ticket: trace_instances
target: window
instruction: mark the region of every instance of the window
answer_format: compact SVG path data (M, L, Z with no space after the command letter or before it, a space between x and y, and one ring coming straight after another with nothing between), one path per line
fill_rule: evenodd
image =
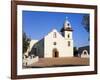
M88 51L87 50L83 50L82 53L82 54L87 55L88 55Z
M67 25L69 26L69 22Z
M70 37L69 33L68 35L68 39Z
M56 45L56 42L52 43L55 45Z
M56 32L54 32L53 37L56 38Z
M68 41L68 46L70 46L70 41Z
M84 55L86 55L86 52L84 52Z

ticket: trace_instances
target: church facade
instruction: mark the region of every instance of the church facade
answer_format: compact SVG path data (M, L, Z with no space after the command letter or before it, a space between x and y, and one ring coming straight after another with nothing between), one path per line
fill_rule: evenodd
M39 57L40 58L52 58L67 57L71 57L75 56L73 54L73 40L72 31L73 33L72 27L69 21L67 20L65 20L65 21L62 28L60 32L59 32L55 29L54 29L50 32L42 39L38 41L39 40L31 40L30 45L28 50L30 53L30 55L34 54L34 55Z

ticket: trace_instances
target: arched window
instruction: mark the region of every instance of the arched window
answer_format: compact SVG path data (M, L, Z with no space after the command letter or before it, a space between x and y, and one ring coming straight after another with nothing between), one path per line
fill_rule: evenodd
M87 55L88 55L88 51L87 50L83 50L82 54Z
M68 39L70 37L69 33L68 35Z
M56 42L52 43L55 45L56 45Z
M83 53L86 55L86 52Z
M69 26L69 22L67 25Z
M56 36L56 32L54 32L53 37L54 38L58 37Z
M68 41L68 46L70 46L70 41Z

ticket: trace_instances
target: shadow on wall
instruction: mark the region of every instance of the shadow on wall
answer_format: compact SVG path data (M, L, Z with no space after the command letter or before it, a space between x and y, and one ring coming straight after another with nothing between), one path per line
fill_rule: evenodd
M33 55L36 56L37 56L36 49L38 49L34 46L38 44L36 43L35 43L31 49L30 53L29 51L29 56Z
M35 43L31 49L30 53L29 51L29 56L32 55L40 57L38 58L43 58L44 56L44 39L39 40L37 43Z

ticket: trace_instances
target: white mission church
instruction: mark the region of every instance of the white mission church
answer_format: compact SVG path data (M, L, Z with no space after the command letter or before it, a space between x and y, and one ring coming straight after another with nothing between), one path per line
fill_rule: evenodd
M67 20L65 20L64 24L60 32L59 32L55 29L54 29L46 35L43 39L39 40L31 40L30 45L28 51L28 53L29 51L31 55L34 54L34 55L39 57L40 58L51 58L55 57L53 58L66 57L72 57L74 56L73 51L73 41L72 32L73 32L70 22Z

